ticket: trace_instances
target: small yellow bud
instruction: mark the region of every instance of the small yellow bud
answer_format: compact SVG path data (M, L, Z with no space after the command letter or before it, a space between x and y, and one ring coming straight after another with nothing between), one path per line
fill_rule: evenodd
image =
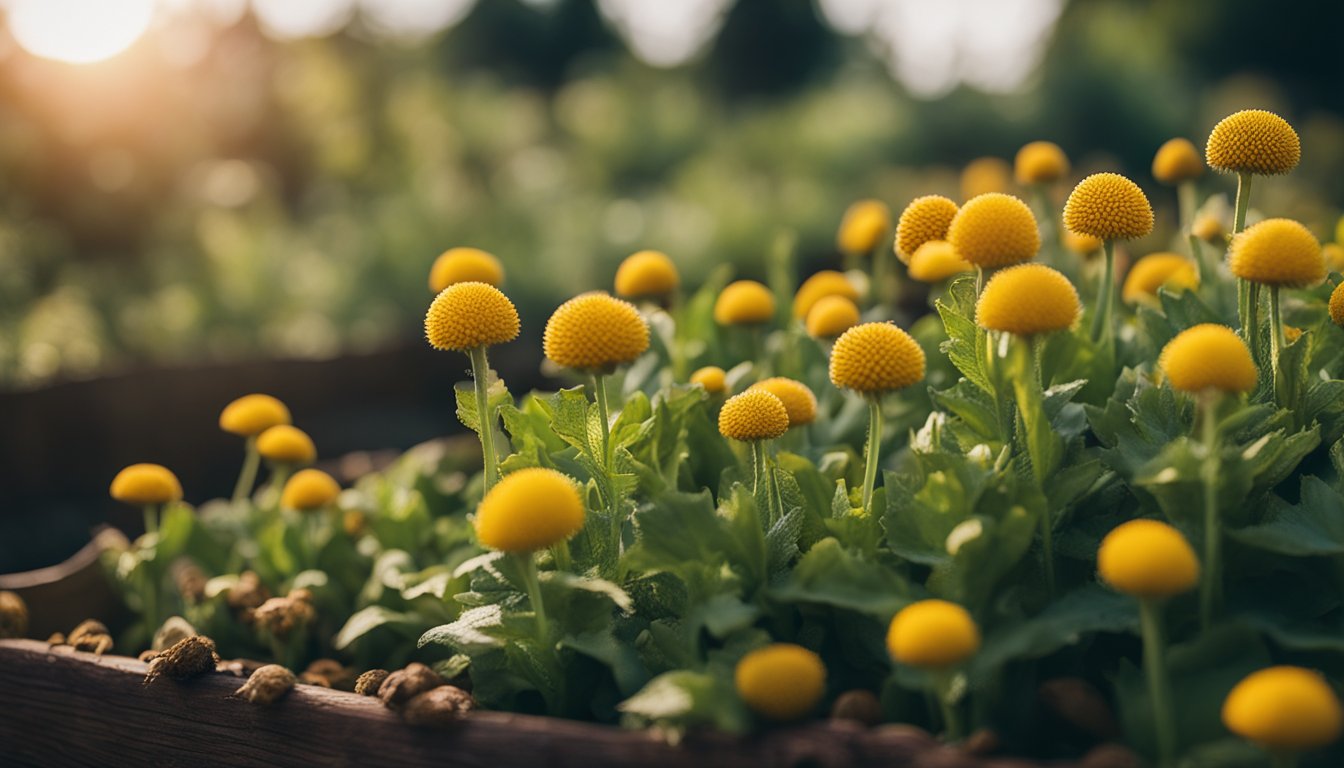
M930 599L912 603L897 613L890 623L886 639L888 651L896 662L916 667L937 669L958 665L972 657L979 648L981 640L979 631L972 617L962 606L944 600Z
M1198 583L1200 564L1186 539L1172 526L1151 519L1137 519L1122 524L1111 531L1102 541L1098 554L1098 569L1102 579L1119 592L1142 598L1168 597L1188 591Z
M782 721L796 720L812 712L820 701L825 691L826 669L819 656L809 650L793 644L777 643L748 653L737 664L734 675L735 686L740 697L753 711L771 720Z

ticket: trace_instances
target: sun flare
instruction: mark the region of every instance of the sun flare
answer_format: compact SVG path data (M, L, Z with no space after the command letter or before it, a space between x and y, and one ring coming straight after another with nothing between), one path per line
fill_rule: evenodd
M135 43L149 27L154 13L154 0L13 0L8 20L14 38L23 49L36 56L65 62L82 64L101 61L117 55Z

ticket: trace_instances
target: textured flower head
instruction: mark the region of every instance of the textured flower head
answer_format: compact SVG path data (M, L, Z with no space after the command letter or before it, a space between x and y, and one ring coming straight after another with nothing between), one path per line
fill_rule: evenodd
M1262 284L1299 288L1317 284L1326 277L1326 263L1320 244L1306 227L1293 220L1279 218L1264 220L1244 230L1232 239L1228 259L1232 273L1240 278Z
M516 338L520 329L520 320L516 309L510 300L494 286L480 282L466 282L450 285L438 294L427 311L425 322L426 339L434 348L447 351L465 351L502 344Z
M572 478L554 470L545 468L526 468L508 474L488 492L476 511L475 523L478 539L485 547L506 552L530 552L543 549L568 539L582 528L585 520L585 508L578 486Z
M1012 169L1009 163L999 157L983 157L973 160L965 166L960 176L960 191L963 200L969 200L985 194L1008 192L1012 187Z
M1287 173L1297 166L1301 157L1300 139L1290 124L1274 113L1262 110L1244 110L1226 117L1215 126L1209 137L1205 152L1208 165L1220 171L1261 175L1275 175Z
M495 256L483 250L470 247L456 247L446 251L437 258L431 268L428 281L431 292L438 294L451 285L464 282L482 282L497 287L503 283L504 277L503 267Z
M714 310L714 320L721 325L756 325L766 323L773 319L775 311L775 298L766 286L756 281L748 280L738 280L726 286L716 299Z
M316 448L311 438L303 431L290 425L277 425L266 430L258 436L256 446L258 453L264 458L270 461L287 464L308 464L316 459Z
M1335 287L1330 296L1328 308L1331 320L1338 326L1344 327L1344 282L1341 283Z
M757 714L775 721L790 721L804 717L816 708L825 691L826 669L819 656L811 651L795 644L777 643L749 652L738 662L734 674L735 687L742 700Z
M1142 237L1151 232L1154 222L1153 211L1146 196L1135 183L1123 176L1113 173L1099 173L1086 177L1074 189L1066 201L1063 216L1065 226L1071 231L1094 236L1103 240L1127 240Z
M821 299L815 303L807 315L805 324L807 333L815 339L834 339L859 322L860 312L856 304L851 300L842 296L829 296Z
M855 202L846 210L837 233L837 246L841 252L855 254L870 254L886 236L891 227L891 213L889 207L879 200L866 199Z
M926 283L939 283L955 275L973 270L974 266L964 259L949 242L942 240L931 240L921 245L910 258L908 271L911 278Z
M689 378L690 383L699 385L704 388L707 393L714 394L723 393L726 389L726 372L718 366L706 366L694 371Z
M957 203L948 198L937 195L928 195L913 199L902 212L898 221L894 246L895 253L902 262L908 264L913 255L924 243L935 240L945 240L952 221L958 211Z
M976 307L976 322L985 329L1006 332L1021 336L1029 336L1068 329L1073 326L1081 312L1081 304L1076 290L1067 277L1052 268L1039 264L1023 264L997 272L984 287Z
M814 421L817 414L817 399L812 390L800 381L784 377L773 377L761 381L751 386L749 390L761 389L775 395L784 404L788 417L790 427L805 425Z
M838 338L832 351L828 375L835 386L867 394L874 394L901 389L924 379L926 361L924 352L908 333L891 323L873 322L854 326Z
M804 319L811 309L819 300L828 296L842 296L856 303L860 297L859 292L852 283L843 273L832 270L822 270L808 277L801 285L795 294L792 311L795 318Z
M747 442L776 438L784 434L790 426L788 411L779 397L764 389L750 389L727 400L720 411L718 423L720 434L731 439Z
M224 431L241 436L250 437L257 435L273 426L291 423L291 417L288 408L278 399L266 394L251 394L239 398L226 405L219 416L219 426Z
M1166 345L1160 354L1158 365L1174 389L1191 393L1215 390L1232 393L1250 392L1256 386L1258 374L1249 349L1241 338L1228 327L1215 324L1200 324L1181 332Z
M134 505L163 504L181 500L183 493L180 482L173 472L161 465L149 463L141 463L125 467L114 478L110 487L110 495L115 500Z
M1045 184L1052 183L1060 180L1068 174L1070 167L1068 159L1064 152L1057 144L1047 141L1034 141L1023 146L1015 156L1014 175L1017 182L1022 185Z
M960 208L949 227L947 240L964 259L972 264L986 269L1006 266L1031 260L1040 248L1038 225L1029 207L1018 198L1003 193L989 193L971 199Z
M1193 143L1184 138L1173 138L1164 143L1155 154L1152 165L1152 173L1154 178L1162 184L1175 185L1199 178L1204 172L1205 166L1198 150Z
M1200 565L1193 550L1181 533L1168 524L1148 519L1137 519L1122 524L1111 531L1102 541L1098 554L1098 569L1102 579L1119 592L1142 598L1168 597L1188 591L1196 585L1199 579Z
M890 623L886 640L888 651L895 662L922 668L941 669L961 664L973 656L979 648L981 640L978 628L969 613L960 605L943 600L931 599L912 603L897 613Z
M1194 235L1203 241L1212 244L1222 244L1225 239L1225 231L1223 223L1217 216L1210 214L1202 214L1197 216L1191 228Z
M1139 259L1131 268L1125 279L1122 290L1122 299L1127 303L1142 303L1155 304L1158 289L1164 287L1174 291L1193 290L1199 286L1199 275L1195 262L1185 257L1171 252L1157 252Z
M543 335L543 350L546 357L560 366L583 370L606 370L632 362L648 349L649 333L646 322L633 305L600 292L589 292L571 299L557 308L548 321Z
M340 486L328 473L312 468L299 471L289 478L282 491L281 504L284 508L300 511L311 511L323 508L334 502L340 493Z
M1071 230L1063 229L1063 243L1068 250L1077 255L1086 257L1101 252L1103 245L1103 240L1091 235L1072 232Z
M1238 683L1227 696L1222 707L1222 719L1228 730L1269 750L1290 752L1320 748L1337 741L1344 727L1344 709L1330 684L1318 672L1294 666L1276 666L1254 672Z
M665 297L671 295L680 285L679 273L673 261L663 252L651 250L644 250L627 257L618 268L615 278L615 290L617 294L628 298Z

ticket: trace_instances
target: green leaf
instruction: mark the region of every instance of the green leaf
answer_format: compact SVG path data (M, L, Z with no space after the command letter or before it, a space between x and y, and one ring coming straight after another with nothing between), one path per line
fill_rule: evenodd
M653 725L679 733L694 725L711 725L719 730L730 733L742 733L749 729L752 720L732 686L731 676L685 670L677 670L654 677L642 690L618 705L618 710L626 715L626 723L632 727L645 727Z
M412 614L396 611L380 606L375 605L366 607L352 614L333 639L332 646L338 650L344 650L354 642L375 629L387 625L400 625L404 627L414 627L418 622Z
M969 276L955 280L948 288L946 295L937 301L935 306L942 319L947 332L948 340L942 344L941 349L966 379L986 392L992 392L993 388L984 370L985 350L984 332L974 321L974 312L976 300L974 278Z
M1300 480L1301 491L1299 504L1291 505L1276 495L1270 495L1266 512L1258 524L1228 530L1227 535L1237 541L1251 547L1290 556L1344 555L1344 515L1339 514L1344 508L1344 496L1314 476L1302 476Z
M464 382L456 384L454 388L457 407L457 415L462 424L466 426L474 432L480 434L480 420L477 413L475 390L473 382ZM487 405L490 409L495 410L506 404L512 405L512 397L502 381L491 373L487 393Z
M896 571L844 548L835 538L826 538L815 544L799 562L784 581L770 590L771 597L778 602L825 605L861 613L885 623L911 600L911 588Z

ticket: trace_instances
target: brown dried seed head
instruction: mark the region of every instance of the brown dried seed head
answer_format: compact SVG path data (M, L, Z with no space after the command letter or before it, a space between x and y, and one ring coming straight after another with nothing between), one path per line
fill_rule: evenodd
M390 674L389 670L379 669L373 669L365 672L360 675L356 681L354 690L357 694L365 696L374 696L378 695L380 687Z
M830 717L835 720L845 720L857 722L867 726L878 725L883 719L883 713L881 705L876 695L869 691L860 689L848 691L840 695L833 704Z
M330 689L333 687L329 679L324 676L308 672L304 672L298 677L298 681L306 685L311 685Z
M187 637L198 634L195 628L181 616L172 616L154 633L151 648L157 651L161 651L174 645Z
M391 673L378 688L378 695L385 705L395 710L401 709L414 697L444 684L443 678L426 665L418 663L412 663L405 668Z
M278 638L284 638L296 630L301 630L316 616L310 601L288 597L275 597L268 600L254 611L254 621L268 632Z
M84 638L91 635L105 635L109 634L107 627L100 621L93 619L87 619L75 627L67 637L67 643L73 645L77 644Z
M171 571L177 591L189 603L194 604L204 600L207 577L200 567L191 559L183 557L175 561Z
M413 726L427 727L451 725L475 708L475 701L469 693L453 686L442 685L416 696L409 701L402 713L403 720Z
M312 662L305 671L305 675L312 675L322 678L330 688L347 691L352 691L355 683L355 676L353 668L343 666L340 662L333 659L319 659Z
M152 649L148 649L141 652L137 658L141 663L148 663L158 656L160 652Z
M29 622L29 616L26 604L18 594L8 591L0 591L0 639L9 638L21 638L25 636L28 630Z
M113 641L105 625L99 621L92 619L88 619L78 625L70 634L66 640L67 644L79 651L91 652L100 656L113 648Z
M150 663L144 682L148 684L159 677L166 676L180 681L214 671L220 660L216 652L214 642L207 637L196 635L182 640L163 652Z
M314 596L311 590L306 588L297 588L291 590L286 596L293 600L300 600L312 604L314 600Z
M231 609L240 613L247 609L256 609L272 596L269 590L262 584L258 575L252 571L246 571L241 574L237 583L227 593L226 600Z
M289 692L295 684L296 680L292 672L280 665L272 664L259 667L233 695L244 698L253 704L266 705L271 704Z

